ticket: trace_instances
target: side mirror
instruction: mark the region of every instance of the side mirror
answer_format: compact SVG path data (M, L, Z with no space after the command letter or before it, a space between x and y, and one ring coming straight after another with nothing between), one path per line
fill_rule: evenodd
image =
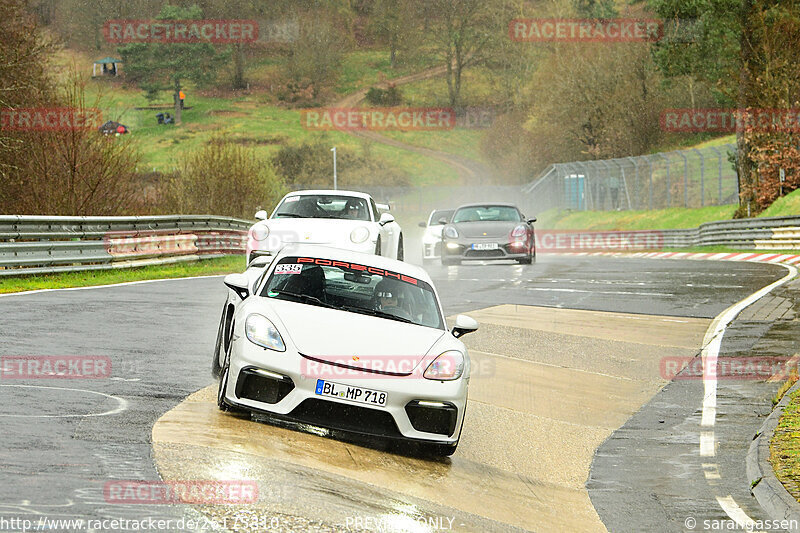
M225 285L235 292L243 300L247 298L249 294L248 286L249 282L249 278L245 274L237 273L226 275L223 281Z
M260 220L265 220L269 217L268 216L267 212L264 210L259 210L259 211L255 213L255 219Z
M392 214L388 213L383 213L380 218L378 223L382 226L395 221L395 217Z
M441 225L446 225L448 222L449 221L445 218L443 217L439 219L438 222Z
M458 338L468 333L475 332L478 328L478 324L476 320L466 315L457 315L454 326L452 330L452 333L454 337Z
M419 222L418 225L421 228L427 228L427 224L424 222Z
M536 216L531 218L526 221L530 224L532 224L536 222L537 220Z

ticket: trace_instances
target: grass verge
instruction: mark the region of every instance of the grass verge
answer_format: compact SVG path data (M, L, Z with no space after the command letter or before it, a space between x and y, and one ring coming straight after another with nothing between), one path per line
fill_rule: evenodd
M0 278L0 293L9 293L43 289L48 289L95 286L135 281L172 278L180 278L196 276L225 274L242 271L244 267L243 255L227 255L222 257L212 258L194 262L101 271L73 272L39 275L30 275L8 278Z
M770 461L777 477L792 496L800 502L800 390L792 393L788 404L784 410L770 443Z
M736 209L736 205L724 205L692 209L680 208L634 211L565 211L549 210L537 215L538 220L537 227L544 229L618 230L688 229L698 227L701 223L730 219Z

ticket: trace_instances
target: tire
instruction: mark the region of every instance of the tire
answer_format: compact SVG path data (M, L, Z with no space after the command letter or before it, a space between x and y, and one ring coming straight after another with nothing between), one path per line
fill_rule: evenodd
M219 381L217 400L217 404L220 411L235 413L249 413L247 410L236 407L227 402L224 397L224 393L228 383L230 368L230 343L227 347L226 352L225 361L221 369L221 375Z
M523 259L519 259L517 260L519 264L524 265L528 265L532 264L532 255L529 253L528 257Z
M221 316L216 339L214 352L211 369L213 378L219 379L221 374L221 367L219 363L219 357L223 334L223 326L225 319L226 307L223 307L223 311Z
M456 265L460 265L461 263L461 259L453 259L447 258L443 255L441 258L441 263L443 266Z
M224 397L224 392L227 386L229 374L229 365L226 360L225 366L220 377L218 391L217 399L217 403L219 410L225 412L230 411L230 405L226 401Z
M379 235L376 242L376 244L375 255L380 256L381 254L381 239Z
M400 234L399 239L397 253L397 260L402 261L404 261L404 251L403 236L404 235Z

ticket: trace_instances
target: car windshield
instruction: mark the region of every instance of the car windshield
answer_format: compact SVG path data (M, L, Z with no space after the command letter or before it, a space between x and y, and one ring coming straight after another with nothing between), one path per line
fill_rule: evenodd
M326 307L439 329L444 327L436 296L428 282L372 266L320 258L298 257L285 257L278 262L261 290L260 296L311 305Z
M508 206L472 206L458 209L453 218L453 223L475 222L496 221L510 221L515 222L521 220L520 214L516 208Z
M369 221L370 217L367 200L363 198L343 195L293 195L285 198L277 208L272 218L322 218L345 219Z
M429 225L439 225L439 219L445 219L449 221L453 214L454 210L434 210L429 220Z

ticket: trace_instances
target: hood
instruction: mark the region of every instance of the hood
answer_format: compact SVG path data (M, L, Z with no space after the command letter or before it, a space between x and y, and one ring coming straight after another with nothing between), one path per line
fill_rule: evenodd
M514 222L510 221L484 221L482 222L464 222L454 224L459 236L470 238L508 238L515 227L525 223L518 221Z
M270 304L282 325L281 334L287 334L297 349L302 355L326 362L330 362L354 368L371 368L377 370L405 370L397 373L410 373L447 331L372 316L275 299L269 299Z
M286 244L293 243L318 244L333 244L349 239L350 233L357 227L365 226L369 229L372 223L368 221L340 219L308 219L287 218L283 219L269 219L263 222L270 229L270 238L280 238L281 242Z

